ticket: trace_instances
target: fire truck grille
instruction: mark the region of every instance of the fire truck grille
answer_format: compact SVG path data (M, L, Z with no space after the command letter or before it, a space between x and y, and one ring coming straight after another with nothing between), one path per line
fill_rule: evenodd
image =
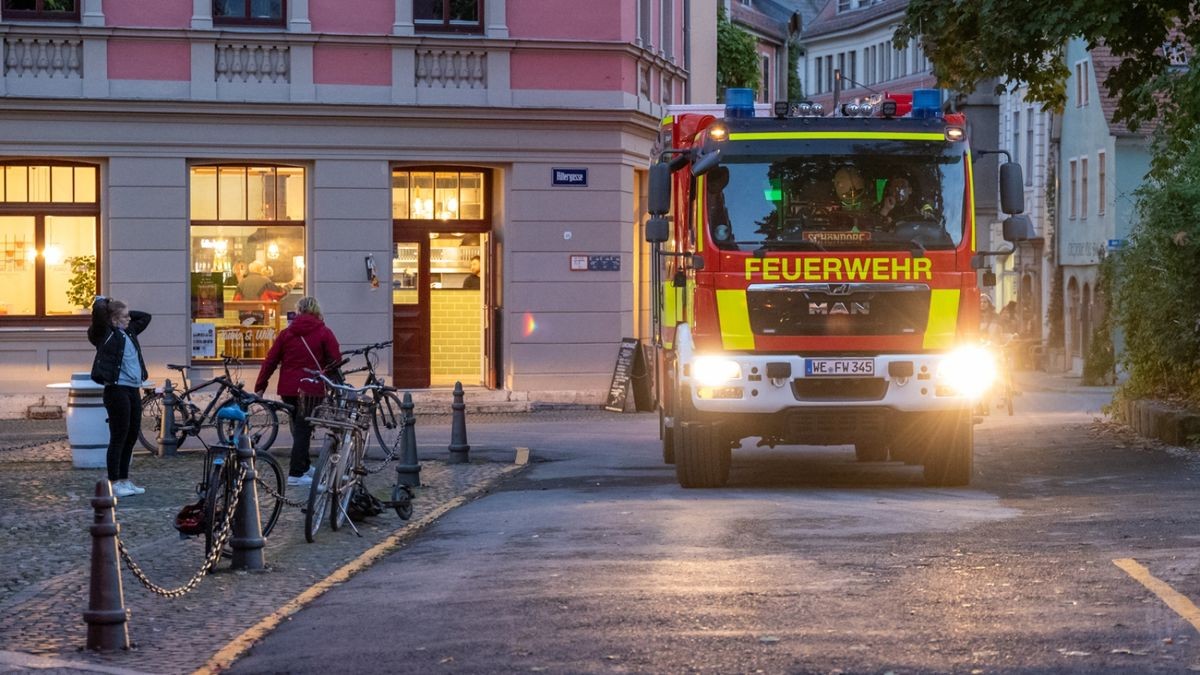
M752 332L757 335L803 336L866 336L907 335L924 333L928 318L930 293L928 287L923 285L862 284L783 284L751 286L747 293L749 316Z
M888 384L886 380L879 378L831 378L827 379L809 378L800 378L792 381L792 388L796 400L808 402L833 401L877 401L883 399L887 391Z
M883 437L886 433L890 412L884 408L852 407L853 408L792 410L788 418L788 435L794 442L820 444L853 443L857 441Z

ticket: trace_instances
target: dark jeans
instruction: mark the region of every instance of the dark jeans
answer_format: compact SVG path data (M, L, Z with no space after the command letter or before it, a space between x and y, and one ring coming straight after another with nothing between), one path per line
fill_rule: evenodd
M106 459L108 479L112 481L127 480L133 447L137 441L142 415L140 390L135 387L112 385L106 385L103 392L103 401L108 417L110 437Z
M289 468L289 476L298 477L304 475L310 467L310 445L313 428L307 421L307 416L315 405L322 401L320 397L280 396L284 403L294 406L296 413L290 416L290 427L293 440Z

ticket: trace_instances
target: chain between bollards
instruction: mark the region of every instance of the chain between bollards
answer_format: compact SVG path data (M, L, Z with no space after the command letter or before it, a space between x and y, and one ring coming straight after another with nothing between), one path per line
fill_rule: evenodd
M448 448L449 452L448 464L468 463L470 447L467 441L464 394L461 382L456 382L453 394L451 440Z

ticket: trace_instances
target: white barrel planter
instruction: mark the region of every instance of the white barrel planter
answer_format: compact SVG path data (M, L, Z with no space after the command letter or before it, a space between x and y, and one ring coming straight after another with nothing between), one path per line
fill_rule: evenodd
M67 434L72 454L73 467L78 468L106 468L106 457L110 437L106 412L103 401L104 386L93 382L89 372L75 372L71 377L66 415Z

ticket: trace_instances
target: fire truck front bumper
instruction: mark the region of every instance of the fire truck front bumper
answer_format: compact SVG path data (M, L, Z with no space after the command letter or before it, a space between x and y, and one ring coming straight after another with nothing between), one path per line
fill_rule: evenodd
M899 412L913 412L962 409L973 405L992 385L996 378L996 360L980 347L968 346L947 353L868 355L788 355L724 354L690 355L681 361L680 384L696 410L714 413L769 413L808 408L853 407L884 408Z

